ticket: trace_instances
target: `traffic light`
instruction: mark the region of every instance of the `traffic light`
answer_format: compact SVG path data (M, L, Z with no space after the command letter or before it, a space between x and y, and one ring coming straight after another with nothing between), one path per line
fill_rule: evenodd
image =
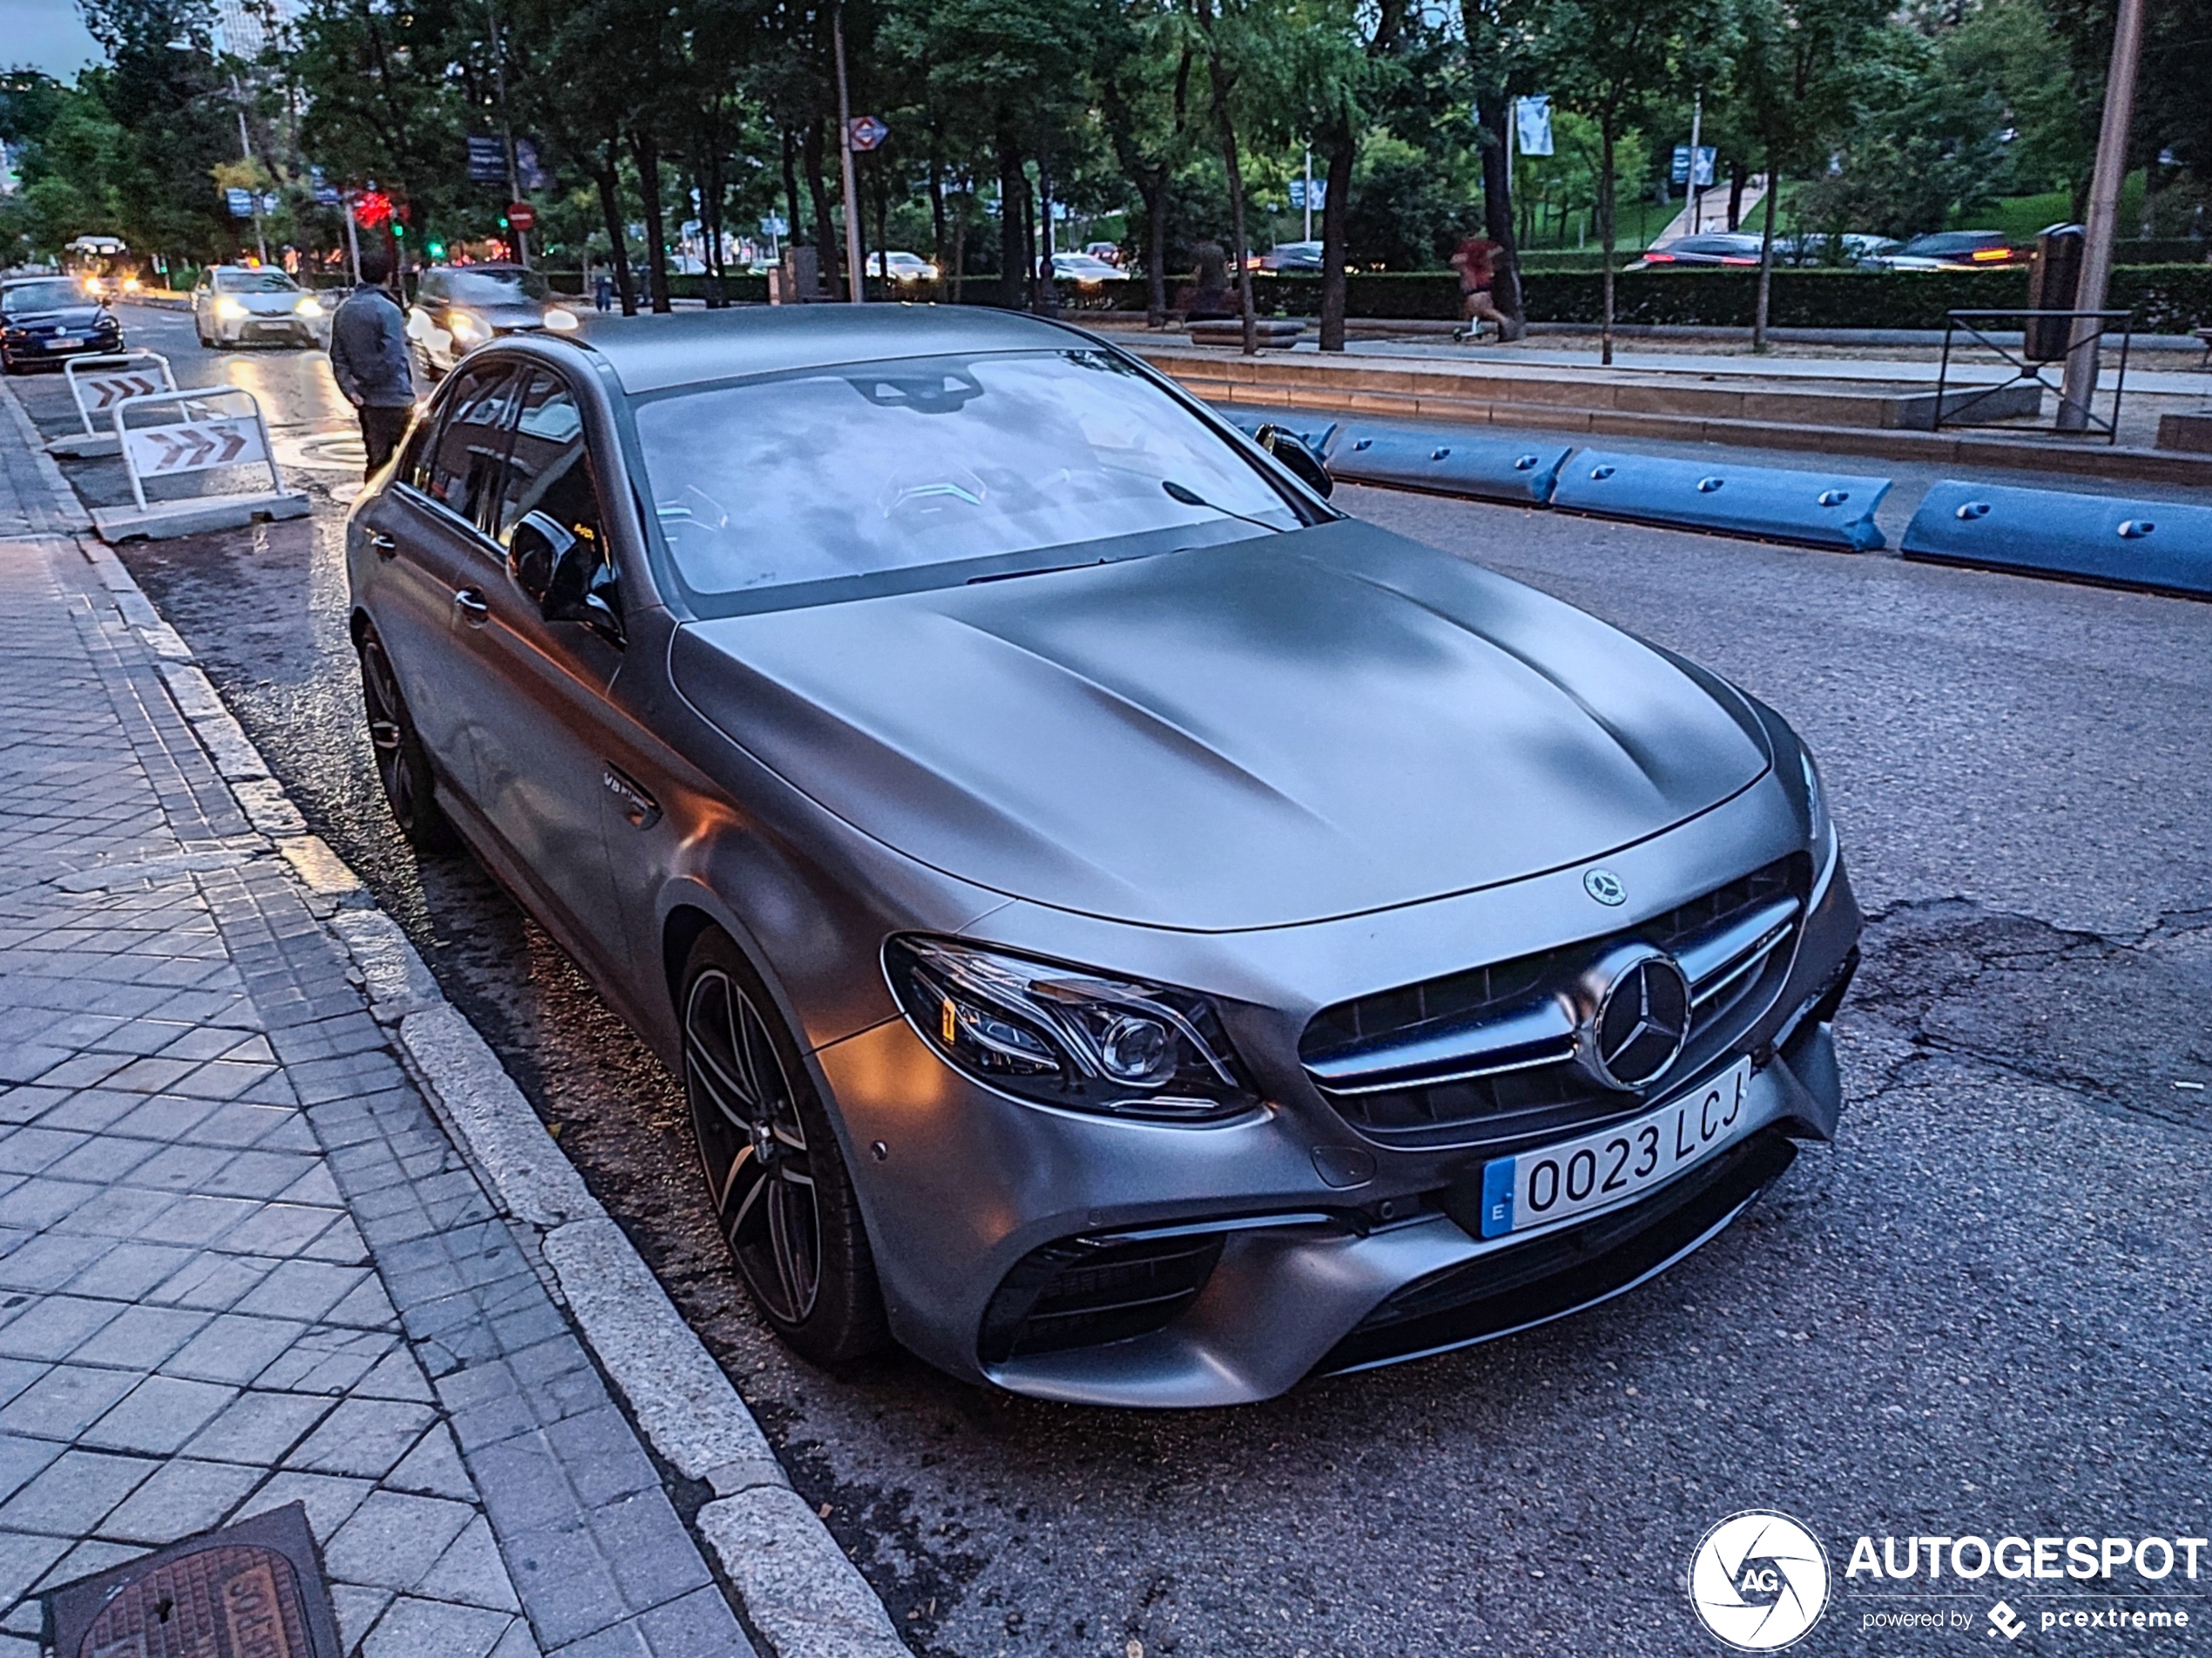
M434 260L440 260L444 258L446 251L444 244L435 240L426 245L426 255Z

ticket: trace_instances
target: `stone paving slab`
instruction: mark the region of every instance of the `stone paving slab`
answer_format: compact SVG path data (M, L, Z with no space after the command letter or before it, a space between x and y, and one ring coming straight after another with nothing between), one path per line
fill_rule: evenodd
M670 1489L512 1231L408 1078L326 924L334 900L313 896L239 803L179 711L152 654L71 540L0 542L0 1658L33 1650L37 1594L200 1529L300 1500L324 1554L348 1655L749 1655L752 1649L671 1500ZM0 472L0 529L51 529L15 455Z

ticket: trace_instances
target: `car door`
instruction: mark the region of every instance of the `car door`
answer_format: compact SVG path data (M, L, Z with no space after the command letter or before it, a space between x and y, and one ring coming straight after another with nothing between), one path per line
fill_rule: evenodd
M359 527L375 556L370 611L421 740L443 778L471 802L479 797L466 697L468 624L482 620L476 609L510 431L517 373L508 364L486 364L457 379L430 432L412 443L395 486L362 511Z
M571 937L563 940L615 967L624 947L613 908L602 830L603 758L608 692L623 661L617 608L601 623L547 619L514 556L517 533L570 542L590 569L583 583L604 597L612 594L606 523L577 391L560 373L538 366L520 381L503 483L487 537L472 548L470 582L485 614L462 613L460 635L476 805L524 880L553 903Z

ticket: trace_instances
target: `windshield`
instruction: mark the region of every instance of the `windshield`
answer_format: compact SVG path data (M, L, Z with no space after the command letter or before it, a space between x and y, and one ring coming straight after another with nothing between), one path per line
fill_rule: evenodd
M1257 468L1212 429L1126 362L1103 350L1076 349L913 359L815 370L659 397L639 407L635 417L658 521L683 583L702 596L854 577L1224 522L1222 508L1287 530L1302 522ZM1213 504L1189 506L1164 491L1168 481Z
M553 295L545 280L536 273L520 270L455 270L446 276L448 298L456 303L483 305L515 304L529 300L548 303Z
M79 285L67 279L24 284L0 291L0 307L8 313L21 314L85 305L91 302Z
M271 270L251 270L218 273L215 284L219 292L237 293L248 293L297 291L297 284L285 273Z

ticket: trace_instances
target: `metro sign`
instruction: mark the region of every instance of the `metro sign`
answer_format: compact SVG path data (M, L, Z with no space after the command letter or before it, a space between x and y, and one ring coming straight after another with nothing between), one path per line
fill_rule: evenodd
M889 128L880 118L871 115L862 115L851 118L848 127L850 146L854 152L866 152L874 151L888 135Z
M262 442L258 421L246 417L130 429L124 434L131 467L142 478L169 476L214 468L264 463L268 458Z

